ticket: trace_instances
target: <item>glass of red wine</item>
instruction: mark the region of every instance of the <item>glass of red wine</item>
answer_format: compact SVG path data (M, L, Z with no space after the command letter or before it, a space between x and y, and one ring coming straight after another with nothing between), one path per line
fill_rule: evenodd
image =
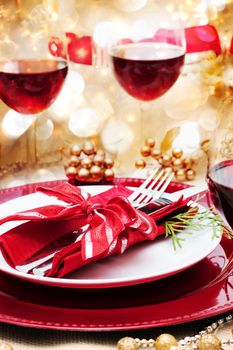
M162 9L156 9L156 11L141 11L137 14L134 13L127 15L127 22L123 30L115 33L116 35L110 50L111 64L114 75L121 86L128 94L141 101L150 101L156 99L165 94L167 90L171 88L178 78L184 63L186 45L184 31L178 13L172 13Z
M217 211L229 226L233 230L233 98L227 98L224 102L220 112L221 116L220 124L218 128L211 138L208 153L208 162L207 181L211 199Z
M11 50L0 52L0 98L10 108L21 114L36 114L41 112L49 107L53 103L60 91L68 71L67 58L65 51L65 42L62 35L59 35L59 43L62 53L57 57L52 54L50 45L51 39L54 35L49 27L41 29L38 23L38 32L29 29L28 21L16 17L11 23L7 23L6 29L0 36L0 40L7 43Z

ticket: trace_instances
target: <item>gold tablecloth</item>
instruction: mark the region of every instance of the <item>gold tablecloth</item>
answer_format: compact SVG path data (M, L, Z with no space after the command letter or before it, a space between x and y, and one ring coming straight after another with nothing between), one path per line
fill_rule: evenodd
M43 329L36 329L0 323L0 341L4 341L11 344L14 348L14 350L33 350L39 349L60 350L58 349L67 350L111 350L116 349L116 344L119 339L125 336L129 336L143 338L154 338L163 333L170 333L174 335L179 339L187 336L191 336L197 333L216 320L220 319L223 315L218 315L218 316L185 324L175 325L161 328L161 327L142 330L103 332L88 332L47 330Z

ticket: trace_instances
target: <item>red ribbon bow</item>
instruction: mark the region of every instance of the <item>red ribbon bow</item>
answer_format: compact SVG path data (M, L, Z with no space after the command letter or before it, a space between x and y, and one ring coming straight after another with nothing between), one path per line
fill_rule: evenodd
M120 196L111 199L105 204L95 203L89 194L84 194L82 190L67 183L65 183L54 188L46 188L40 187L36 190L51 196L55 196L59 199L67 202L67 204L61 205L50 205L17 213L1 219L0 224L8 221L19 220L27 220L39 222L42 221L64 221L77 219L77 225L81 225L75 229L77 229L81 226L88 223L89 227L85 233L81 236L79 241L63 249L62 251L75 249L81 246L81 257L83 261L96 260L101 257L105 257L111 253L122 253L132 242L127 240L129 232L136 231L133 244L146 239L153 240L157 234L157 227L153 219L147 215L133 208L126 197ZM2 236L7 235L10 231ZM59 252L58 256L62 255Z
M160 223L163 218L178 210L186 210L189 199L184 200L181 198L156 212L149 215L133 208L127 198L131 191L124 187L114 187L103 193L92 197L84 191L66 182L53 188L46 188L40 187L36 190L64 201L56 205L49 205L17 213L0 219L0 225L6 222L18 220L30 220L0 235L0 247L7 262L13 266L24 264L32 260L38 260L34 257L48 252L48 248L57 243L68 234L76 231L88 223L88 229L82 233L77 233L75 242L70 244L59 250L53 258L52 268L48 271L47 276L62 277L68 273L89 263L113 254L121 254L129 247L145 240L153 240L165 232L164 225Z

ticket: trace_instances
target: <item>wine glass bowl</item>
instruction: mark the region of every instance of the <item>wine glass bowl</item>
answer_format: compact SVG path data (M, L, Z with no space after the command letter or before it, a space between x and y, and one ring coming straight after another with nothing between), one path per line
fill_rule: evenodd
M144 101L150 101L156 99L166 93L174 84L179 76L182 67L184 63L185 51L185 40L184 31L179 21L178 16L169 21L167 19L169 15L164 9L158 13L142 14L142 18L133 18L128 26L127 37L124 31L113 43L110 52L112 70L116 79L123 89L130 95L137 99Z
M36 114L45 110L53 103L61 89L68 70L66 54L61 57L57 57L52 54L49 43L54 33L47 26L44 31L34 32L30 32L25 25L26 22L16 17L12 24L8 26L6 32L2 33L1 41L7 40L14 43L14 50L6 57L4 52L0 52L0 99L10 108L21 114ZM60 35L60 41L65 49L65 42Z
M221 111L221 118L220 125L212 136L208 153L208 161L207 182L209 189L211 199L217 211L228 225L233 229L233 98L227 98L224 102Z
M67 73L68 68L65 61L59 61L51 59L23 59L21 60L14 60L6 62L0 62L0 97L5 104L19 113L24 114L36 114L48 108L53 102L61 89Z

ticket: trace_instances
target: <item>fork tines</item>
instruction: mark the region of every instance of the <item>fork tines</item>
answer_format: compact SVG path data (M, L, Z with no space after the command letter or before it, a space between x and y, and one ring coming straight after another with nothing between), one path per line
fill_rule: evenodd
M150 201L152 200L156 200L161 197L171 181L173 176L173 173L165 172L166 171L159 169L161 168L157 168L152 171L152 172L150 176L143 182L141 186L133 192L129 198L128 198L133 205L138 207L140 206L141 207L146 204Z

